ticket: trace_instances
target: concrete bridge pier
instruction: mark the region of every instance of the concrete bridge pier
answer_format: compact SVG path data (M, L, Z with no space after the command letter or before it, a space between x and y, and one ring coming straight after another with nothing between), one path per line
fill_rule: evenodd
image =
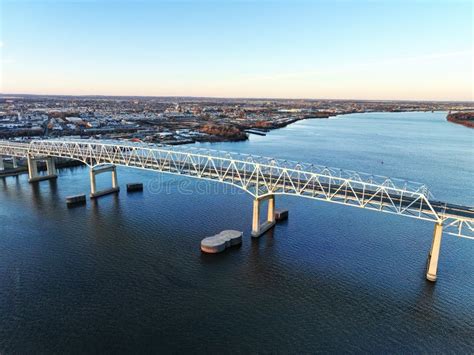
M56 170L55 161L53 157L50 157L46 159L47 173L48 175L52 176L56 176L57 174Z
M91 168L90 171L91 195L90 193L90 198L95 198L113 193L117 193L120 189L118 185L117 174L115 165L108 166L95 168ZM96 175L107 172L111 171L112 181L112 188L105 189L103 190L97 191L96 179Z
M253 204L253 214L252 231L251 233L252 237L259 237L266 232L275 225L275 196L273 195L266 196L254 199ZM267 219L265 223L260 224L260 213L261 205L263 201L268 201Z
M40 158L36 158L28 156L27 160L28 164L29 183L33 182L57 178L54 157ZM47 171L46 175L38 175L38 169L37 162L41 160L45 160L46 162Z
M428 258L427 265L427 272L426 276L427 280L432 281L430 282L435 282L437 278L437 271L440 249L443 230L443 226L442 223L436 223L434 228L432 244Z
M17 159L16 157L12 157L12 161L13 167L14 169L18 168L18 164Z
M0 171L4 171L5 169L4 163L3 156L0 156Z

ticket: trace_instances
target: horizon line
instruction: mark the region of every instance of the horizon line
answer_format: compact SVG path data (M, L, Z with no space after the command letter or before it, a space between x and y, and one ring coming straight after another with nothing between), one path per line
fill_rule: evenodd
M244 97L230 96L226 97L220 96L207 96L173 95L128 95L106 94L59 94L27 93L0 93L0 96L47 96L70 97L126 97L159 98L185 98L208 99L220 99L243 100L292 100L296 101L300 100L319 101L358 101L402 102L433 102L448 103L452 102L457 103L474 103L474 99L470 100L451 100L429 99L371 99L349 98L314 98L302 97L298 98L278 97Z

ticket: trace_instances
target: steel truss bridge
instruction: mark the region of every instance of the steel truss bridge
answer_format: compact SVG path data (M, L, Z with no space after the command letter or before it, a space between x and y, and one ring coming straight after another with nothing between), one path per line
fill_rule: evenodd
M149 170L230 184L247 192L253 196L255 201L270 199L272 209L274 195L291 195L419 219L435 222L434 246L437 234L445 233L474 240L474 208L452 204L435 200L425 185L419 183L310 164L249 155L202 149L191 146L172 146L114 141L74 140L35 140L28 143L19 143L0 140L0 156L22 157L30 159L41 159L53 157L67 158L80 161L89 166L92 170L101 166L123 166ZM259 226L255 219L259 217L259 203L254 206L254 218L253 231L259 235ZM270 211L268 222L269 226L273 221Z

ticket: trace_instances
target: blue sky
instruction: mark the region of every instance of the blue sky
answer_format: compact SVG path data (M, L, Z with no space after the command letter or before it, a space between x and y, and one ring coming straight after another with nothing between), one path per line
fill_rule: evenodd
M473 6L471 1L209 1L47 1L1 0L1 84L0 91L4 93L155 95L187 95L191 96L394 99L473 100Z

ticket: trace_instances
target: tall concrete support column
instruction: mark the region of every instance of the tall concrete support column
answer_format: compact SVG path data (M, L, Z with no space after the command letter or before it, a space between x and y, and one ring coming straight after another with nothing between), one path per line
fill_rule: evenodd
M5 170L4 161L2 156L0 156L0 171L4 171Z
M430 251L429 258L428 256L427 271L426 278L430 281L435 282L437 278L437 272L439 256L442 236L443 229L443 225L440 223L436 223L434 228L432 244Z
M115 165L111 173L112 177L112 188L117 189L118 187L118 182L116 169Z
M31 182L38 178L38 173L37 162L33 157L29 156L27 158L28 167L29 181Z
M14 169L18 168L18 163L16 157L13 157L12 160L13 167Z
M90 177L91 193L91 197L96 195L96 175L93 169L94 168L90 168Z
M260 202L258 199L254 199L253 204L253 212L252 231L252 237L255 233L256 235L259 231L260 225Z
M253 213L252 230L252 234L251 232L252 237L259 237L275 225L275 199L274 195L271 195L260 198L256 198L253 202ZM268 201L267 221L260 225L260 213L261 203L266 200Z
M272 195L268 198L268 205L267 218L267 222L274 223L275 221L275 197L276 196Z
M90 195L91 198L95 198L109 194L118 192L120 189L118 185L116 168L113 164L108 166L95 168L90 168L90 172L91 194ZM96 179L96 175L110 171L112 175L112 188L106 189L97 192Z
M56 170L54 157L48 157L46 160L47 171L47 175L50 176L56 175Z

